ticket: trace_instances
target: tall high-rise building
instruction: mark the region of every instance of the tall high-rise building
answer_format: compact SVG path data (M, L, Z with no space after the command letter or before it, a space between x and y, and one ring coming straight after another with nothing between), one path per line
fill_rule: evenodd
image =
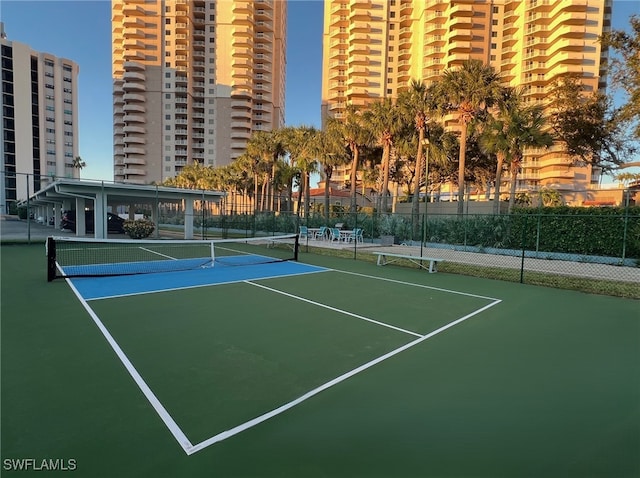
M286 47L286 1L278 0L112 0L112 28L114 99L114 180L140 184L162 181L179 173L185 165L199 163L209 167L226 165L243 153L252 132L275 129L284 126Z
M2 159L0 185L1 211L5 212L18 201L27 199L28 192L33 193L53 181L55 177L66 178L79 178L79 169L74 167L74 159L79 155L78 136L78 99L77 81L79 70L78 65L72 61L46 53L35 51L27 45L8 39L4 32L4 25L0 22L0 48L2 79L2 123L0 127L0 155Z
M492 66L500 75L505 85L523 87L528 102L544 104L552 82L563 75L573 73L579 74L588 91L605 88L605 76L602 68L607 52L602 49L597 37L610 28L611 0L325 0L323 50L322 114L340 117L348 104L363 106L382 97L395 97L415 78L428 84L438 79L445 70L460 66L466 59L478 59ZM518 181L519 190L534 190L543 186L552 187L570 194L572 190L585 189L598 182L599 171L587 165L579 166L572 164L558 146L540 151L529 151L524 159Z

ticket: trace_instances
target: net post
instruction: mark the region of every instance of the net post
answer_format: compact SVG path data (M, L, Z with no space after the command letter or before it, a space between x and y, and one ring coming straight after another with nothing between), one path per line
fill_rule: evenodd
M46 245L47 265L47 278L48 282L53 281L56 277L56 244L54 238L50 236L47 239Z
M214 267L215 265L215 253L214 240L210 241L211 259L211 266Z
M297 234L295 235L294 244L294 261L298 262L299 243L299 234Z

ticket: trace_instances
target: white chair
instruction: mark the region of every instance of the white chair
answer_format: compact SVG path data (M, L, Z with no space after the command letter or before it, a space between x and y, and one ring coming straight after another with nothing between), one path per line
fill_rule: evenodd
M336 241L340 242L340 229L336 228L330 228L329 231L329 238L331 242Z
M299 226L299 238L302 239L307 239L309 238L309 234L307 226Z

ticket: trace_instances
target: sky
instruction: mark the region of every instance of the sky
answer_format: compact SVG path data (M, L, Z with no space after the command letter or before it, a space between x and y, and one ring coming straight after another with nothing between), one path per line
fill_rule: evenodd
M113 135L111 57L111 4L109 0L0 0L0 17L9 40L25 43L35 50L45 52L74 61L79 65L79 119L80 155L87 165L82 172L83 179L113 180ZM288 10L286 103L285 116L287 125L309 125L320 127L323 9L323 0L289 0ZM628 29L630 14L640 14L640 3L636 0L614 0L612 23L614 29Z

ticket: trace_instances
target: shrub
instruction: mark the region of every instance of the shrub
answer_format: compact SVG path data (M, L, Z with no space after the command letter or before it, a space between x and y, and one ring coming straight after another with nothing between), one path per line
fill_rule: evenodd
M149 237L153 233L155 229L154 223L145 219L140 219L138 220L126 220L123 225L124 231L133 239L141 239Z

